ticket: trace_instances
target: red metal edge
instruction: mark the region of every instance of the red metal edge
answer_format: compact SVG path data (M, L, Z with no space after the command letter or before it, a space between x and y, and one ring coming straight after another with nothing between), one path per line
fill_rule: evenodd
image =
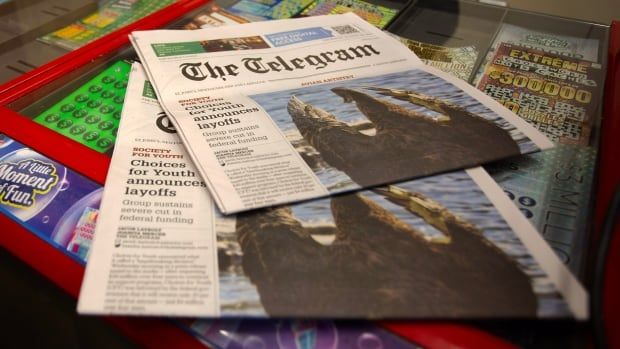
M487 333L481 330L466 325L434 322L380 322L379 325L398 335L419 345L426 349L488 348L501 349L516 349L516 346L504 340Z
M620 62L620 21L613 21L610 29L608 71L605 94L604 116L602 128L602 135L599 159L599 177L596 213L596 231L601 232L612 196L620 184ZM610 242L605 268L602 300L604 325L607 338L608 348L620 348L620 300L617 296L620 292L620 224L616 224ZM600 240L597 235L596 246Z
M601 132L601 140L599 150L599 171L597 197L595 220L595 231L599 232L602 228L607 208L616 186L620 181L620 141L618 137L620 134L620 21L614 21L610 27L607 73Z
M620 348L620 299L617 294L620 294L620 224L616 224L614 228L609 246L605 269L602 299L604 326L608 348Z
M64 254L44 240L32 233L4 214L0 214L0 225L2 229L0 236L0 246L4 248L21 260L25 262L74 298L78 296L84 272L84 267ZM204 349L206 346L191 335L164 318L110 317L103 318L114 325L125 335L137 343L146 347L160 349L177 348Z
M95 151L83 145L49 129L7 108L0 107L0 114L2 122L0 124L0 132L36 151L97 182L102 185L104 184L110 162L110 158L104 154Z
M76 50L70 52L60 57L0 86L0 107L5 105L24 95L33 91L55 79L66 74L100 56L117 49L129 42L128 36L132 31L158 28L178 18L184 14L196 8L209 2L211 0L180 0L152 14L92 42Z

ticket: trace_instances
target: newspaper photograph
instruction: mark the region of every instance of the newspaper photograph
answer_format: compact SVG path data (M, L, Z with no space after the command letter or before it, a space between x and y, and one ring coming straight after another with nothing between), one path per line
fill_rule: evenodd
M164 108L175 126L220 210L225 214L298 201L474 166L523 153L528 153L553 146L546 137L493 100L464 82L423 64L407 47L353 14L348 14L255 23L183 32L173 31L134 32L131 37Z
M533 238L532 245L544 248L555 266L559 267L560 263L540 237L525 220L510 202L504 202L514 222L508 223L494 205L507 198L484 171L458 172L434 176L368 191L271 209L238 214L234 234L218 232L218 242L229 240L228 249L240 248L227 264L221 262L220 269L222 295L229 294L235 295L222 304L222 313L234 316L250 313L259 316L286 317L290 316L392 318L439 318L554 317L587 316L585 293L572 277L571 286L563 288L561 279L551 280L520 239ZM486 195L491 186L495 189L492 203ZM525 227L528 235L515 235L514 231ZM559 286L568 293L560 293Z
M167 149L170 155L184 155L183 147L155 100L139 64L133 65L123 118L119 132L134 142L117 144L105 193L78 309L81 313L152 314L181 315L187 312L181 290L196 286L204 276L216 282L217 291L204 292L210 298L203 300L216 308L197 307L191 310L196 316L221 316L363 318L586 317L587 294L502 191L482 169L454 172L360 192L288 206L258 210L233 216L210 215L206 204L199 210L184 209L178 219L195 222L189 226L163 226L168 237L160 243L124 233L128 229L115 226L121 224L141 232L152 228L151 216L139 209L150 203L156 208L162 197L148 194L124 204L125 196L107 194L116 192L155 193L173 189L177 194L164 202L174 202L175 197L198 204L210 200L206 189L188 174L177 187L174 168L195 172L188 157L158 156L148 161L168 170L114 180L114 173L126 174L145 159L115 155L134 153L137 149ZM153 256L182 253L189 258L195 250L181 248L170 241L193 241L196 246L217 235L217 256L211 244L202 254L207 260L200 264L201 268L183 279L165 271L163 281L149 273L149 285L159 282L160 291L143 293L127 291L143 280L154 265ZM131 254L149 255L135 259L139 267L117 261L114 256ZM175 287L181 301L157 307L157 302L165 303ZM127 274L121 285L114 276L122 271ZM138 141L147 143L137 147Z

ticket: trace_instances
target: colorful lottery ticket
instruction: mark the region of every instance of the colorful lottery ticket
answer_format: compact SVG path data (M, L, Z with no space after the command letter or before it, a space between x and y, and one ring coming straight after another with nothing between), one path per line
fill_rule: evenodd
M599 40L592 38L561 35L532 30L511 24L503 24L492 46L492 49L497 49L501 43L507 43L526 47L530 49L542 50L546 53L563 56L569 58L585 60L596 62L598 61L598 52Z
M373 4L360 0L316 0L302 12L302 15L311 16L334 14L340 14L349 12L353 12L371 24L381 29L385 28L398 13L399 9L390 8L383 6Z
M399 37L397 38L417 55L425 63L466 81L468 80L474 68L479 53L475 46L457 47L453 48L435 45Z
M84 260L86 261L94 235L97 217L99 212L99 208L86 207L83 212L75 228L73 237L67 246L67 250L77 255Z
M554 148L541 152L496 163L485 167L514 203L543 236L563 261L574 271L578 269L581 262L583 244L580 240L586 235L589 222L588 218L591 207L591 192L596 161L596 149L592 147L559 144Z
M600 101L600 90L603 73L600 64L546 53L542 51L505 43L501 43L492 60L487 66L477 87L526 120L548 136L552 141L564 144L588 145L592 126Z
M98 10L79 20L67 26L39 38L40 41L67 49L74 50L118 29L128 24L136 21L171 4L174 0L135 1L119 0L112 0L114 1L105 2Z
M206 8L191 18L191 20L183 25L181 29L192 30L229 25L246 23L251 22L247 19L229 12L216 5L211 5Z
M252 21L270 19L283 19L290 18L300 13L305 8L312 3L312 0L241 0L226 9Z

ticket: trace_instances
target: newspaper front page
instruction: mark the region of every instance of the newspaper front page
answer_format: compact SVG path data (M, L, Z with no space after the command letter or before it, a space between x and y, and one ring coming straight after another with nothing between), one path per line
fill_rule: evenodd
M274 21L182 32L174 31L134 32L131 37L164 108L177 128L182 140L220 210L226 214L320 197L342 192L478 165L499 159L550 147L551 143L540 133L487 96L463 82L424 64L402 44L353 14L345 14L290 20Z
M146 81L140 64L133 64L129 82L115 149L106 182L92 250L80 294L78 312L93 314L130 314L183 316L217 315L219 310L217 252L214 219L214 205L202 181L187 156L166 116L162 111L150 85Z
M80 313L169 315L351 318L376 318L587 317L587 294L502 191L481 168L443 174L331 198L253 211L236 216L210 215L209 198L177 136L156 101L139 63L132 70L121 128L104 194L102 208L79 302ZM158 241L153 238L154 221L168 235ZM175 218L188 224L163 223ZM164 200L158 193L166 191L169 195ZM178 208L191 203L195 209ZM147 212L146 207L158 211L154 214ZM217 235L217 255L213 240Z

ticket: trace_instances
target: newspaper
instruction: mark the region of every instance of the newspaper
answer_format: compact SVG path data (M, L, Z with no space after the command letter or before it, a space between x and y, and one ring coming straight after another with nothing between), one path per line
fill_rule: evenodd
M425 65L403 45L353 14L348 14L255 23L183 32L173 31L134 32L131 37L164 108L173 122L220 210L225 214L309 199L476 165L549 147L551 143L535 129L481 92L441 71Z
M141 66L133 65L116 144L105 187L91 252L78 305L78 311L88 313L196 316L218 314L217 253L212 201L192 165L166 117L145 80L135 78L135 71Z
M173 315L354 318L503 317L586 317L586 293L488 175L480 169L450 173L328 199L246 213L237 217L211 214L208 196L173 129L157 104L138 63L132 69L118 140L104 194L96 232L78 306L80 313ZM193 261L191 272L175 275L169 260ZM205 306L186 307L187 295L203 295ZM191 202L194 209L173 208L170 214L154 211L164 203L178 207ZM176 218L189 223L174 225L156 221ZM195 292L192 288L205 283L207 279L212 289ZM139 198L132 194L142 191L150 193ZM162 233L151 235L152 229L161 229ZM174 209L183 210L180 216L174 214ZM176 193L163 198L160 193ZM179 171L192 171L179 177ZM217 234L217 253L213 240ZM200 252L201 259L191 257ZM202 245L202 250L189 248Z

